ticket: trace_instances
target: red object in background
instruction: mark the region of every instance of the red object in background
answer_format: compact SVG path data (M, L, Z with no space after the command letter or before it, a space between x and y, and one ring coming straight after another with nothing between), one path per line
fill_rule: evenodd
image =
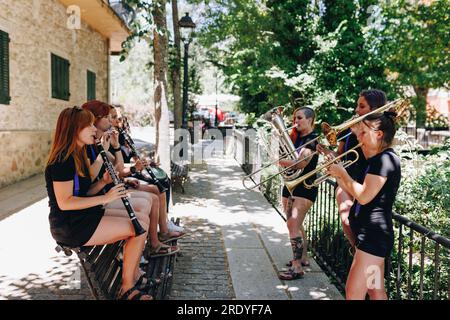
M224 115L223 111L219 108L217 108L217 112L218 122L220 122L224 121ZM210 114L212 120L214 120L216 111L215 107L208 107L208 110Z

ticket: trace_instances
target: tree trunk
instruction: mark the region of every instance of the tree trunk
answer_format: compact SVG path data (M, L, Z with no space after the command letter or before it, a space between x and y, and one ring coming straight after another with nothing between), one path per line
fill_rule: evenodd
M172 0L172 11L173 27L174 37L175 55L175 59L171 73L171 78L174 100L174 128L177 129L181 127L182 123L182 111L181 88L181 42L180 29L178 25L179 18L178 11L178 0Z
M168 105L167 94L167 71L168 67L167 54L167 42L166 5L166 0L157 0L157 5L155 5L152 13L156 28L153 34L154 60L154 99L155 115L156 137L156 160L160 161L162 169L170 176L170 141Z
M423 128L425 127L427 112L426 114L427 95L429 90L428 88L418 87L414 87L414 90L416 94L415 102L416 110L416 128Z

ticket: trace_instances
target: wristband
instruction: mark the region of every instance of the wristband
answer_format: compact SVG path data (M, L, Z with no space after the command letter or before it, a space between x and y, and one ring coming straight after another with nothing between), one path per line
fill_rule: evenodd
M117 147L117 149L113 147L113 151L116 152L122 151L121 150L120 145L118 149Z

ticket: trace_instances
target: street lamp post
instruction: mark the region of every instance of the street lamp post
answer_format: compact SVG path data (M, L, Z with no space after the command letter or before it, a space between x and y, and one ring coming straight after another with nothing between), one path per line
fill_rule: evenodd
M192 40L192 33L196 25L192 20L187 12L186 15L179 20L178 25L179 25L185 52L184 55L184 68L183 91L183 95L182 118L182 127L187 129L187 122L186 115L188 108L188 81L189 83L188 74L188 57L189 45Z
M215 104L215 126L217 129L218 125L218 107L217 90L217 73L214 75L216 76L215 91L215 97L216 95Z

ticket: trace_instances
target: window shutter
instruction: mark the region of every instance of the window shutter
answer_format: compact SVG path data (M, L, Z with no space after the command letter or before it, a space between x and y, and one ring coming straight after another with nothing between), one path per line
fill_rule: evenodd
M70 90L69 86L70 80L70 72L69 74L70 65L69 61L58 56L53 54L51 54L52 87L52 98L54 98L68 101L70 98Z
M87 101L96 99L96 75L95 73L88 70L87 71Z
M9 43L10 41L8 33L0 30L0 104L9 104L11 99L9 93L10 95L9 80L10 77L9 72Z

